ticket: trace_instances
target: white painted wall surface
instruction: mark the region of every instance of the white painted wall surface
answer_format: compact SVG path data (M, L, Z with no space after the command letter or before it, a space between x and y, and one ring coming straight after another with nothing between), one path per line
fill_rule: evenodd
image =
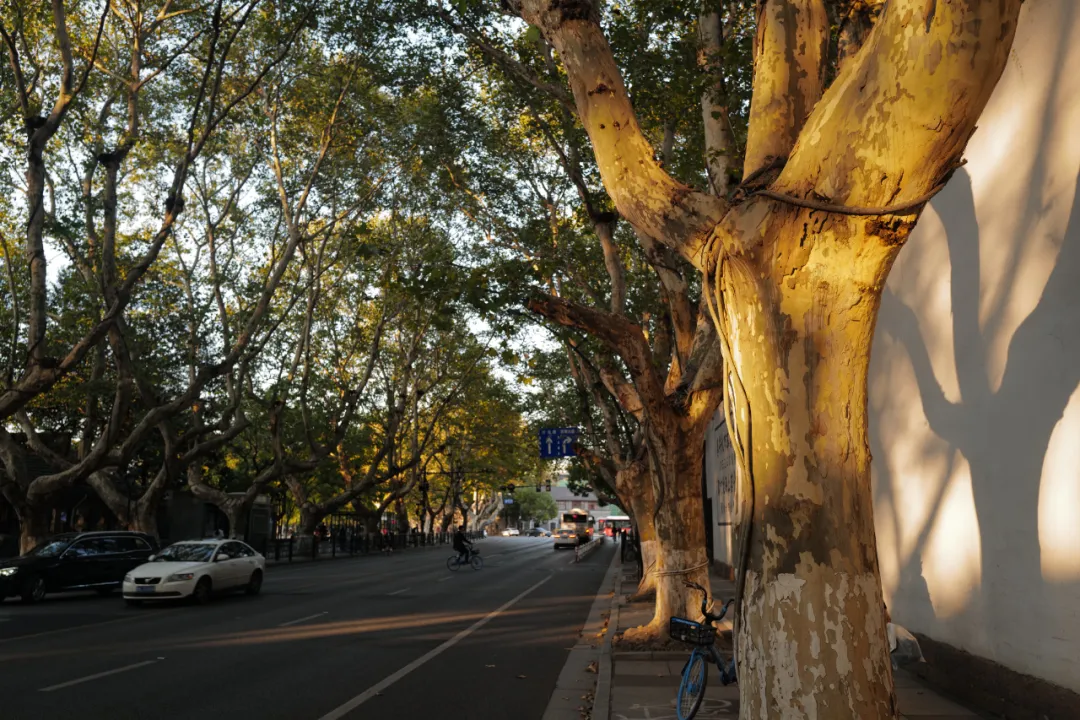
M1024 6L1016 42L1006 70L965 156L969 160L925 213L889 277L877 327L869 385L877 535L886 599L897 623L1016 670L1080 691L1080 212L1077 183L1080 172L1080 3L1075 0L1030 0Z
M738 519L736 512L736 461L723 414L719 409L710 421L705 438L705 469L707 501L712 505L712 523L713 559L735 567L733 546L734 524Z

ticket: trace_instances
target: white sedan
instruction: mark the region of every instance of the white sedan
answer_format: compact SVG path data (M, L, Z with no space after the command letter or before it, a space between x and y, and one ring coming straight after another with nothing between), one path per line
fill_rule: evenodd
M234 590L243 590L250 595L258 594L261 588L265 567L265 559L247 544L234 540L211 539L207 540L177 542L151 557L150 561L133 569L124 578L122 592L126 602L133 605L149 600L163 600L191 597L201 604L208 602L213 594Z

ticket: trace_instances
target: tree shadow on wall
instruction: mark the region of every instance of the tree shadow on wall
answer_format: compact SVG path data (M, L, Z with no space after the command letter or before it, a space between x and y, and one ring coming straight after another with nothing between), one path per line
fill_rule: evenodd
M982 612L977 624L989 634L1008 623L1013 637L1020 633L1044 641L1061 602L1048 602L1050 592L1075 592L1064 587L1050 588L1043 579L1038 519L1040 479L1051 436L1080 380L1080 304L1080 185L1074 195L1068 222L1058 257L1037 305L1011 336L1004 375L998 390L992 390L987 359L988 341L979 323L980 281L980 247L970 175L960 170L935 204L945 228L951 261L951 291L954 353L961 400L954 403L947 399L934 372L914 312L887 289L883 296L878 326L904 344L910 358L931 430L968 460L981 544L981 584L967 611ZM924 527L902 570L898 602L931 604L921 568L922 553L948 487L952 458ZM999 661L1025 650L988 636ZM1031 210L1044 211L1030 205L1020 228L1029 232L1034 225ZM872 453L885 457L879 435L871 433ZM1017 275L1015 256L1006 278L1008 290ZM1031 176L1038 183L1045 177L1045 168ZM892 479L884 475L880 487L891 488ZM1004 311L996 303L990 318ZM894 515L901 512L892 501Z

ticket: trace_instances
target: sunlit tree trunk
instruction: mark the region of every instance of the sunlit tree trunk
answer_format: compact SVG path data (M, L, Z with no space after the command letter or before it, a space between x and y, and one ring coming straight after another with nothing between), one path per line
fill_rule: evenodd
M876 311L889 268L927 201L955 168L1008 58L1022 0L888 0L870 30L849 36L837 78L825 89L829 24L823 0L765 0L759 1L751 110L742 188L730 201L692 190L666 174L641 131L615 59L601 29L598 8L586 0L504 0L550 40L561 58L605 185L620 214L643 233L678 252L703 273L736 393L733 435L752 507L742 518L750 527L749 557L738 562L746 591L737 611L741 716L748 718L819 718L861 720L896 717L872 516L866 417L866 377ZM683 484L700 484L696 476L679 478Z
M751 414L742 439L752 438L753 513L739 635L740 683L766 691L741 693L746 717L886 718L896 716L875 540L866 417L867 378L870 344L883 280L895 251L869 235L851 237L861 257L842 256L832 270L798 264L778 271L799 281L779 287L746 267L728 266L720 279L730 328L732 353Z

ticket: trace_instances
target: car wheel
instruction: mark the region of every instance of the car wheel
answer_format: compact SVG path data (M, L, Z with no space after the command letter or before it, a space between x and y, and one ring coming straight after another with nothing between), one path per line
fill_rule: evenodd
M29 604L40 602L46 596L46 587L44 579L39 576L34 576L29 578L25 583L21 595L22 601Z
M207 577L202 577L197 583L191 596L197 604L204 605L210 601L212 593L212 581Z
M259 594L263 580L263 574L261 570L255 570L252 574L245 588L245 593L250 596L254 596Z

